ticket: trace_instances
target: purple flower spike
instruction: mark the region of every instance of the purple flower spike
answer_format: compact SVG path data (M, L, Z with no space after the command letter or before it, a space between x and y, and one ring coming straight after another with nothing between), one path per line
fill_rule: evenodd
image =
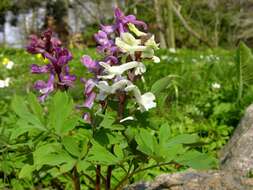
M72 54L67 49L62 47L61 41L53 37L53 34L51 30L47 30L39 37L32 35L30 38L30 42L27 47L27 51L32 54L41 54L42 56L50 61L50 63L46 65L41 66L34 64L31 67L31 72L37 74L46 73L50 73L50 78L47 83L40 80L35 83L35 89L41 92L40 101L44 101L49 94L53 91L55 87L61 90L66 90L73 85L74 81L76 80L76 76L70 75L69 70L68 62L72 59Z

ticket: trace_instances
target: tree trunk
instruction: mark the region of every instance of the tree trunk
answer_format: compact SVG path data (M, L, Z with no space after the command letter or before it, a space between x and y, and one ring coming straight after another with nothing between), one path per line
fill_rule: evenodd
M166 48L166 43L164 33L164 27L162 17L161 13L162 14L160 3L160 0L154 0L154 5L156 17L156 19L158 27L159 34L160 46L162 48Z
M174 18L172 6L173 4L173 0L166 0L166 4L165 9L168 10L164 13L168 13L167 14L165 18L166 26L167 26L166 29L166 37L167 47L171 48L175 48L175 41L174 24Z

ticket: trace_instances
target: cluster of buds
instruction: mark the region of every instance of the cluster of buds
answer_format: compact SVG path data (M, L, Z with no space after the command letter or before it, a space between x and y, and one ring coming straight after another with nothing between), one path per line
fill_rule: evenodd
M117 95L119 102L125 101L125 96L133 97L133 98L138 106L138 109L142 112L146 111L156 106L154 93L149 92L142 94L138 87L134 83L139 79L143 79L142 75L146 72L146 68L142 61L148 59L158 62L161 60L154 55L156 50L158 49L158 45L155 41L153 36L139 30L141 27L146 31L147 26L144 22L137 20L135 16L131 15L125 16L117 7L115 10L115 23L109 26L101 25L101 30L94 36L98 45L97 48L98 52L103 55L104 59L100 61L96 61L87 55L83 56L81 60L85 67L93 74L93 78L88 80L82 79L85 83L85 88L84 92L86 99L84 106L91 108L95 100L97 100L102 104L112 95ZM96 93L96 87L100 91ZM88 115L86 114L86 120Z
M50 74L47 82L40 80L37 81L34 86L41 94L39 100L44 101L47 96L53 91L57 88L63 90L67 90L73 83L76 79L76 76L70 75L68 63L72 58L72 54L65 48L62 47L61 41L54 37L51 30L47 30L39 37L33 34L30 38L30 42L27 47L27 51L32 54L37 54L41 55L44 59L47 59L49 63L45 65L41 66L34 64L31 67L31 72L37 74L46 73Z

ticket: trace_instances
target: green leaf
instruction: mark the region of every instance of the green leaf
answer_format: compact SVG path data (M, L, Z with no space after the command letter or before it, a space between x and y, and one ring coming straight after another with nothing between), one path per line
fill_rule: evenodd
M156 150L160 152L160 155L163 159L164 157L164 162L169 162L176 159L178 157L183 154L186 150L183 146L182 144L176 144L178 145L174 145L170 147L165 147L167 148L163 147L162 149Z
M38 117L32 113L31 113L26 104L24 99L23 98L18 96L14 96L13 100L12 101L11 106L13 110L20 118L21 119L32 125L37 128L45 128Z
M54 128L57 134L62 134L70 129L74 127L66 125L66 123L71 115L72 112L74 107L73 102L68 96L66 93L62 92L57 92L54 96L50 103L49 110L49 124L50 128ZM74 120L70 122L71 125L74 123L75 123Z
M28 99L29 105L33 112L40 120L41 122L45 121L43 119L43 109L39 102L37 98L34 94L30 93L28 96Z
M41 127L42 126L32 125L23 120L18 120L16 124L18 126L15 128L16 129L12 131L11 135L11 139L15 139L21 135L23 135L25 133L33 131L37 132L40 131L46 131L45 128Z
M26 178L30 180L32 180L32 174L34 170L34 166L33 165L25 164L22 168L19 174L19 178Z
M26 104L25 103L25 99L19 96L14 96L12 101L11 106L13 110L16 114L22 118L25 117L27 117L27 114L29 114L29 111Z
M34 164L36 168L36 169L40 169L43 165L58 166L64 163L73 162L75 162L75 158L74 160L67 152L63 150L61 144L57 143L50 143L48 144L47 144L40 146L33 152Z
M73 160L72 162L68 162L61 165L60 168L60 173L64 173L68 172L73 169L74 165L75 165L75 161Z
M144 153L150 156L153 156L154 151L157 145L156 139L155 138L148 130L144 129L140 129L139 132L140 133L136 135L135 139L138 145L137 149Z
M62 139L62 143L63 145L70 154L74 156L78 157L80 156L80 152L78 144L78 142L75 138L70 136L67 136Z
M91 164L85 159L83 160L78 161L77 166L78 173L79 172L86 172L88 168L88 166L89 168Z
M196 134L181 134L183 135L179 135L170 139L167 143L167 146L172 146L178 144L193 144L199 142L200 140L199 136Z
M253 56L250 49L242 42L241 42L238 49L237 50L236 62L237 66L238 78L239 83L238 92L238 100L241 100L243 93L245 85L246 86L250 84L253 84Z
M72 130L77 126L80 119L80 118L79 114L78 116L74 115L75 116L72 116L66 121L62 124L61 133L64 134L65 134Z
M176 75L169 75L165 77L158 80L153 84L151 88L151 92L155 93L153 94L157 94L159 93L165 89L167 88L170 83L172 79L180 77Z
M118 144L117 143L114 147L114 152L116 156L122 160L124 159L124 155L123 148Z
M93 145L89 153L87 160L103 165L113 165L118 163L119 161L120 163L120 159L118 158L110 152L104 147L100 145L100 144L95 141L93 141L92 144Z
M167 143L171 135L171 132L168 124L164 124L160 127L159 132L159 144L164 145L166 144L166 141Z
M217 160L214 158L206 154L198 152L199 151L193 150L189 150L191 151L188 151L180 157L176 159L177 162L181 164L189 166L195 169L211 169L217 167Z
M111 129L114 122L115 122L115 118L111 115L109 114L107 114L103 116L103 119L101 123L100 124L101 127Z

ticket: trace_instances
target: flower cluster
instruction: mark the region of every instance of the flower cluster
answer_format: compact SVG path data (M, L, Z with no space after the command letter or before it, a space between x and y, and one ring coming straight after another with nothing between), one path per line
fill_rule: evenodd
M30 38L30 42L27 47L27 51L32 54L40 54L43 58L48 60L48 64L41 66L34 64L31 67L31 72L37 74L46 73L50 74L47 82L40 80L37 81L34 86L41 94L40 99L43 102L47 96L56 88L63 90L68 89L73 83L76 79L76 76L70 75L68 63L72 58L72 54L65 48L62 47L61 41L54 37L51 30L47 30L39 37L33 34Z
M106 101L109 96L113 94L119 96L119 101L123 101L121 95L126 96L133 97L138 106L138 109L142 112L146 111L156 106L155 100L155 96L150 92L142 94L137 86L134 84L136 80L143 78L142 74L146 72L146 68L142 61L145 59L150 59L158 63L160 59L154 55L156 50L158 49L158 45L155 41L153 36L144 32L139 30L139 28L147 29L147 26L144 22L137 20L135 16L131 15L125 16L118 7L115 10L115 23L112 25L101 25L101 28L94 37L98 45L97 48L98 52L103 55L104 59L100 61L96 61L87 55L83 56L81 60L83 64L88 70L89 72L93 73L94 78L87 80L83 80L85 83L85 89L84 93L86 97L85 106L91 108L95 99L101 102ZM99 91L97 94L94 87L98 87Z

